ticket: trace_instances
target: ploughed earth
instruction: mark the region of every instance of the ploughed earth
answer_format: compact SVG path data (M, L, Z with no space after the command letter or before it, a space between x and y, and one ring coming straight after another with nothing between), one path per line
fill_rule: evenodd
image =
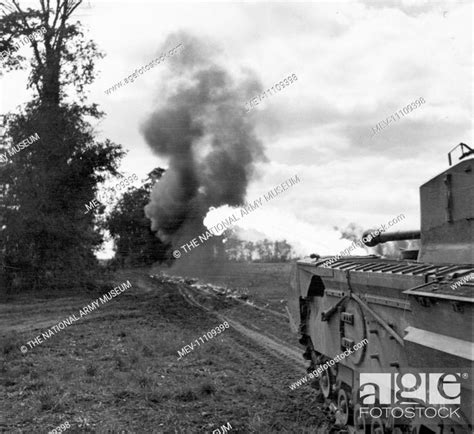
M319 407L315 392L307 383L292 391L289 386L305 375L308 362L301 357L303 349L298 343L298 337L290 331L285 309L285 300L291 264L235 264L199 271L189 272L156 268L118 271L108 285L109 290L129 280L131 286L105 303L93 303L104 293L86 293L71 297L34 299L21 297L0 305L1 360L0 371L0 432L46 433L66 422L70 425L68 432L202 433L215 431L224 426L236 433L262 432L329 433L329 423ZM78 318L36 344L26 344L72 315ZM225 322L230 326L223 331L203 336ZM78 313L87 305L96 307L83 316ZM183 347L192 343L192 349L184 355Z

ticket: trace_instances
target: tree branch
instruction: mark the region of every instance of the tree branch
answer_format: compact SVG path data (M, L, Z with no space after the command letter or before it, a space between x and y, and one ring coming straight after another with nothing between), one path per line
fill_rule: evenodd
M51 37L52 33L51 30L51 26L49 25L50 9L50 0L47 0L46 7L44 5L44 0L40 0L42 4L43 10L45 13L46 19L44 24L46 28L46 33L44 36L44 41L47 54L51 49Z
M49 19L49 7L47 8L44 2L44 0L40 0L40 4L41 4L42 11L45 17L45 21L46 25L48 25ZM48 4L49 2L49 0L48 0Z
M67 11L66 19L68 19L72 14L79 6L82 2L84 0L77 0L77 2L74 6L73 2L71 2L72 6L70 7L69 11ZM66 1L67 3L67 0Z
M13 13L15 11L14 7L10 6L12 5L4 1L1 1L0 3L0 7L3 13L5 14L2 16L6 16L7 14L7 12L9 13Z
M25 12L22 11L19 5L17 0L11 0L12 2L16 7L20 15L21 20L22 20L25 27L32 35L33 31L30 27L25 17ZM36 60L38 63L39 67L44 68L44 67L38 48L36 40L32 39L29 41L31 41L33 48Z
M60 8L60 4L61 6L60 0L56 0L56 8L55 17L53 23L51 27L54 29L56 28L57 21L59 17ZM54 45L56 41L54 41L53 43L53 47Z

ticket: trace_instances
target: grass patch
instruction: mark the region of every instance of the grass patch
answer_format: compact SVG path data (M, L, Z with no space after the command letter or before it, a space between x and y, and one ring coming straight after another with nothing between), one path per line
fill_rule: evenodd
M278 361L269 365L257 362L235 345L233 331L229 330L198 347L179 361L177 351L217 325L219 320L186 304L173 286L164 286L142 294L124 293L84 319L73 324L23 355L18 348L41 332L33 329L20 333L10 333L2 338L0 350L4 360L0 367L2 374L8 381L5 394L0 394L0 406L7 422L2 428L7 432L42 432L55 427L66 420L71 424L71 432L210 432L229 420L236 432L267 432L278 429L284 432L302 432L305 427L316 427L319 415L303 388L290 395L287 385L295 376L289 367L282 368ZM54 317L62 318L71 311L69 299L62 304L60 300L54 300ZM21 311L13 311L7 319L13 323L20 320ZM80 298L75 304L88 304Z

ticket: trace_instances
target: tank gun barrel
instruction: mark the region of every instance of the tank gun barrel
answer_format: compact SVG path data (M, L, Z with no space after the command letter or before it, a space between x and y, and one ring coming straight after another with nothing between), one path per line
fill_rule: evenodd
M364 244L369 247L373 247L381 243L384 243L390 241L407 240L420 239L421 234L421 230L400 231L390 232L378 234L379 235L369 237L370 234L374 232L374 230L366 230L363 235Z

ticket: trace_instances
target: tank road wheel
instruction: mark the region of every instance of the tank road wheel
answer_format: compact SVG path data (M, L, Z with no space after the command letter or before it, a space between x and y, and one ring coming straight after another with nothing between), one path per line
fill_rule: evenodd
M338 393L337 407L336 416L336 424L340 426L347 426L349 419L350 407L348 395L344 389L340 389Z
M428 428L421 423L413 423L409 429L408 433L412 434L431 433L435 434L435 433L432 429ZM454 428L447 429L449 428L447 427L438 425L439 428L436 432L438 434L455 434L456 432Z
M400 425L396 426L396 422L393 416L389 416L389 417L386 423L386 428L390 434L403 434L409 431L405 431L405 429L407 429L406 425Z
M381 419L372 419L371 422L371 428L370 433L373 434L384 434L385 432L383 423Z
M319 383L320 389L324 397L327 398L331 395L333 383L332 378L332 376L328 368L327 370L323 370L323 371L319 376Z
M366 434L367 427L366 420L365 416L360 414L360 406L358 403L354 408L353 421L354 419L354 426L356 430L357 434Z

